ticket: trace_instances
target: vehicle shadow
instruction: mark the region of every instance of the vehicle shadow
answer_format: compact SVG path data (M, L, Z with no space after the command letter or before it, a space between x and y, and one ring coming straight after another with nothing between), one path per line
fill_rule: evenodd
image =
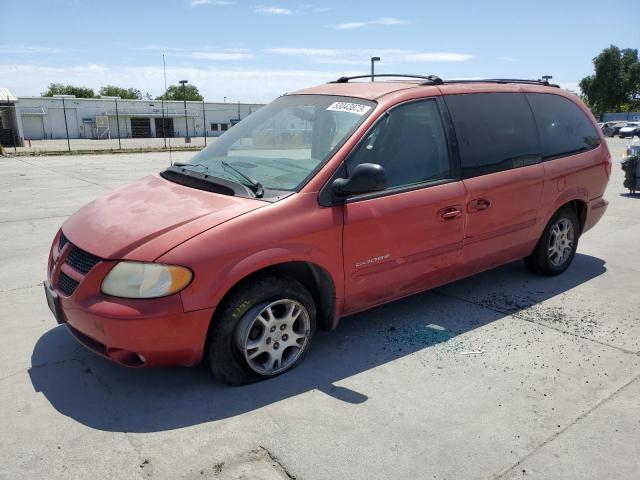
M124 432L151 432L168 430L236 416L308 391L319 390L341 401L352 403L367 402L368 396L335 384L339 381L438 344L443 348L456 349L457 336L490 323L585 283L606 271L604 260L578 253L572 266L562 276L547 278L533 276L519 261L437 289L343 319L334 332L318 332L308 355L299 367L279 377L243 387L231 387L215 382L204 367L195 368L129 369L121 367L88 352L75 341L62 325L47 332L36 343L29 372L34 389L42 393L59 412L87 426L101 430Z
M630 193L621 193L620 196L628 198L640 199L640 192L638 192L634 194Z

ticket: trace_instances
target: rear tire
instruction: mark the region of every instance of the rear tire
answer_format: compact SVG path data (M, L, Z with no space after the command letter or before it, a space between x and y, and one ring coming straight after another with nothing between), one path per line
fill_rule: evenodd
M226 300L219 311L219 315L214 316L207 347L207 359L211 372L216 379L231 385L243 385L275 376L285 372L298 365L306 353L315 330L316 322L316 308L313 298L303 285L290 277L265 277L261 279L251 281L243 285Z
M571 263L576 253L579 235L579 222L575 211L568 207L563 207L556 212L548 223L532 254L525 258L525 263L530 270L537 274L545 276L552 276L557 275L565 271Z

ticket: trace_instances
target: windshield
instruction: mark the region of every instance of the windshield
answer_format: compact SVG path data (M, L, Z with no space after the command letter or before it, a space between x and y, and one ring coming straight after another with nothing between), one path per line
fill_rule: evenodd
M205 169L207 174L250 185L251 181L258 183L266 190L295 191L324 164L348 138L372 111L376 103L357 98L317 95L295 95L282 97L252 114L223 134L217 141L194 156L184 167L199 170Z

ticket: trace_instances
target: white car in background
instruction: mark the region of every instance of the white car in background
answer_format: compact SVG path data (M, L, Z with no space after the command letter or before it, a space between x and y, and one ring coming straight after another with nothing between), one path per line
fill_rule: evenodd
M640 136L640 122L628 122L624 127L620 128L618 134L620 138L629 137Z

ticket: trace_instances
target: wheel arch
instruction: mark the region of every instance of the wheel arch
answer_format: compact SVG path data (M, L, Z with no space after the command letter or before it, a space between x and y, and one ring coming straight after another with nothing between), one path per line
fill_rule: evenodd
M572 208L576 213L579 223L579 232L581 235L583 231L586 224L587 211L588 207L586 201L579 199L574 199L567 202L558 208L558 211L560 208L567 207Z
M300 283L310 292L316 304L317 314L316 322L319 327L328 330L335 328L336 308L336 288L331 274L320 265L307 261L286 261L265 266L245 275L234 283L222 296L212 320L214 323L218 313L223 309L229 297L245 285L260 278L271 276L283 276L292 278Z

